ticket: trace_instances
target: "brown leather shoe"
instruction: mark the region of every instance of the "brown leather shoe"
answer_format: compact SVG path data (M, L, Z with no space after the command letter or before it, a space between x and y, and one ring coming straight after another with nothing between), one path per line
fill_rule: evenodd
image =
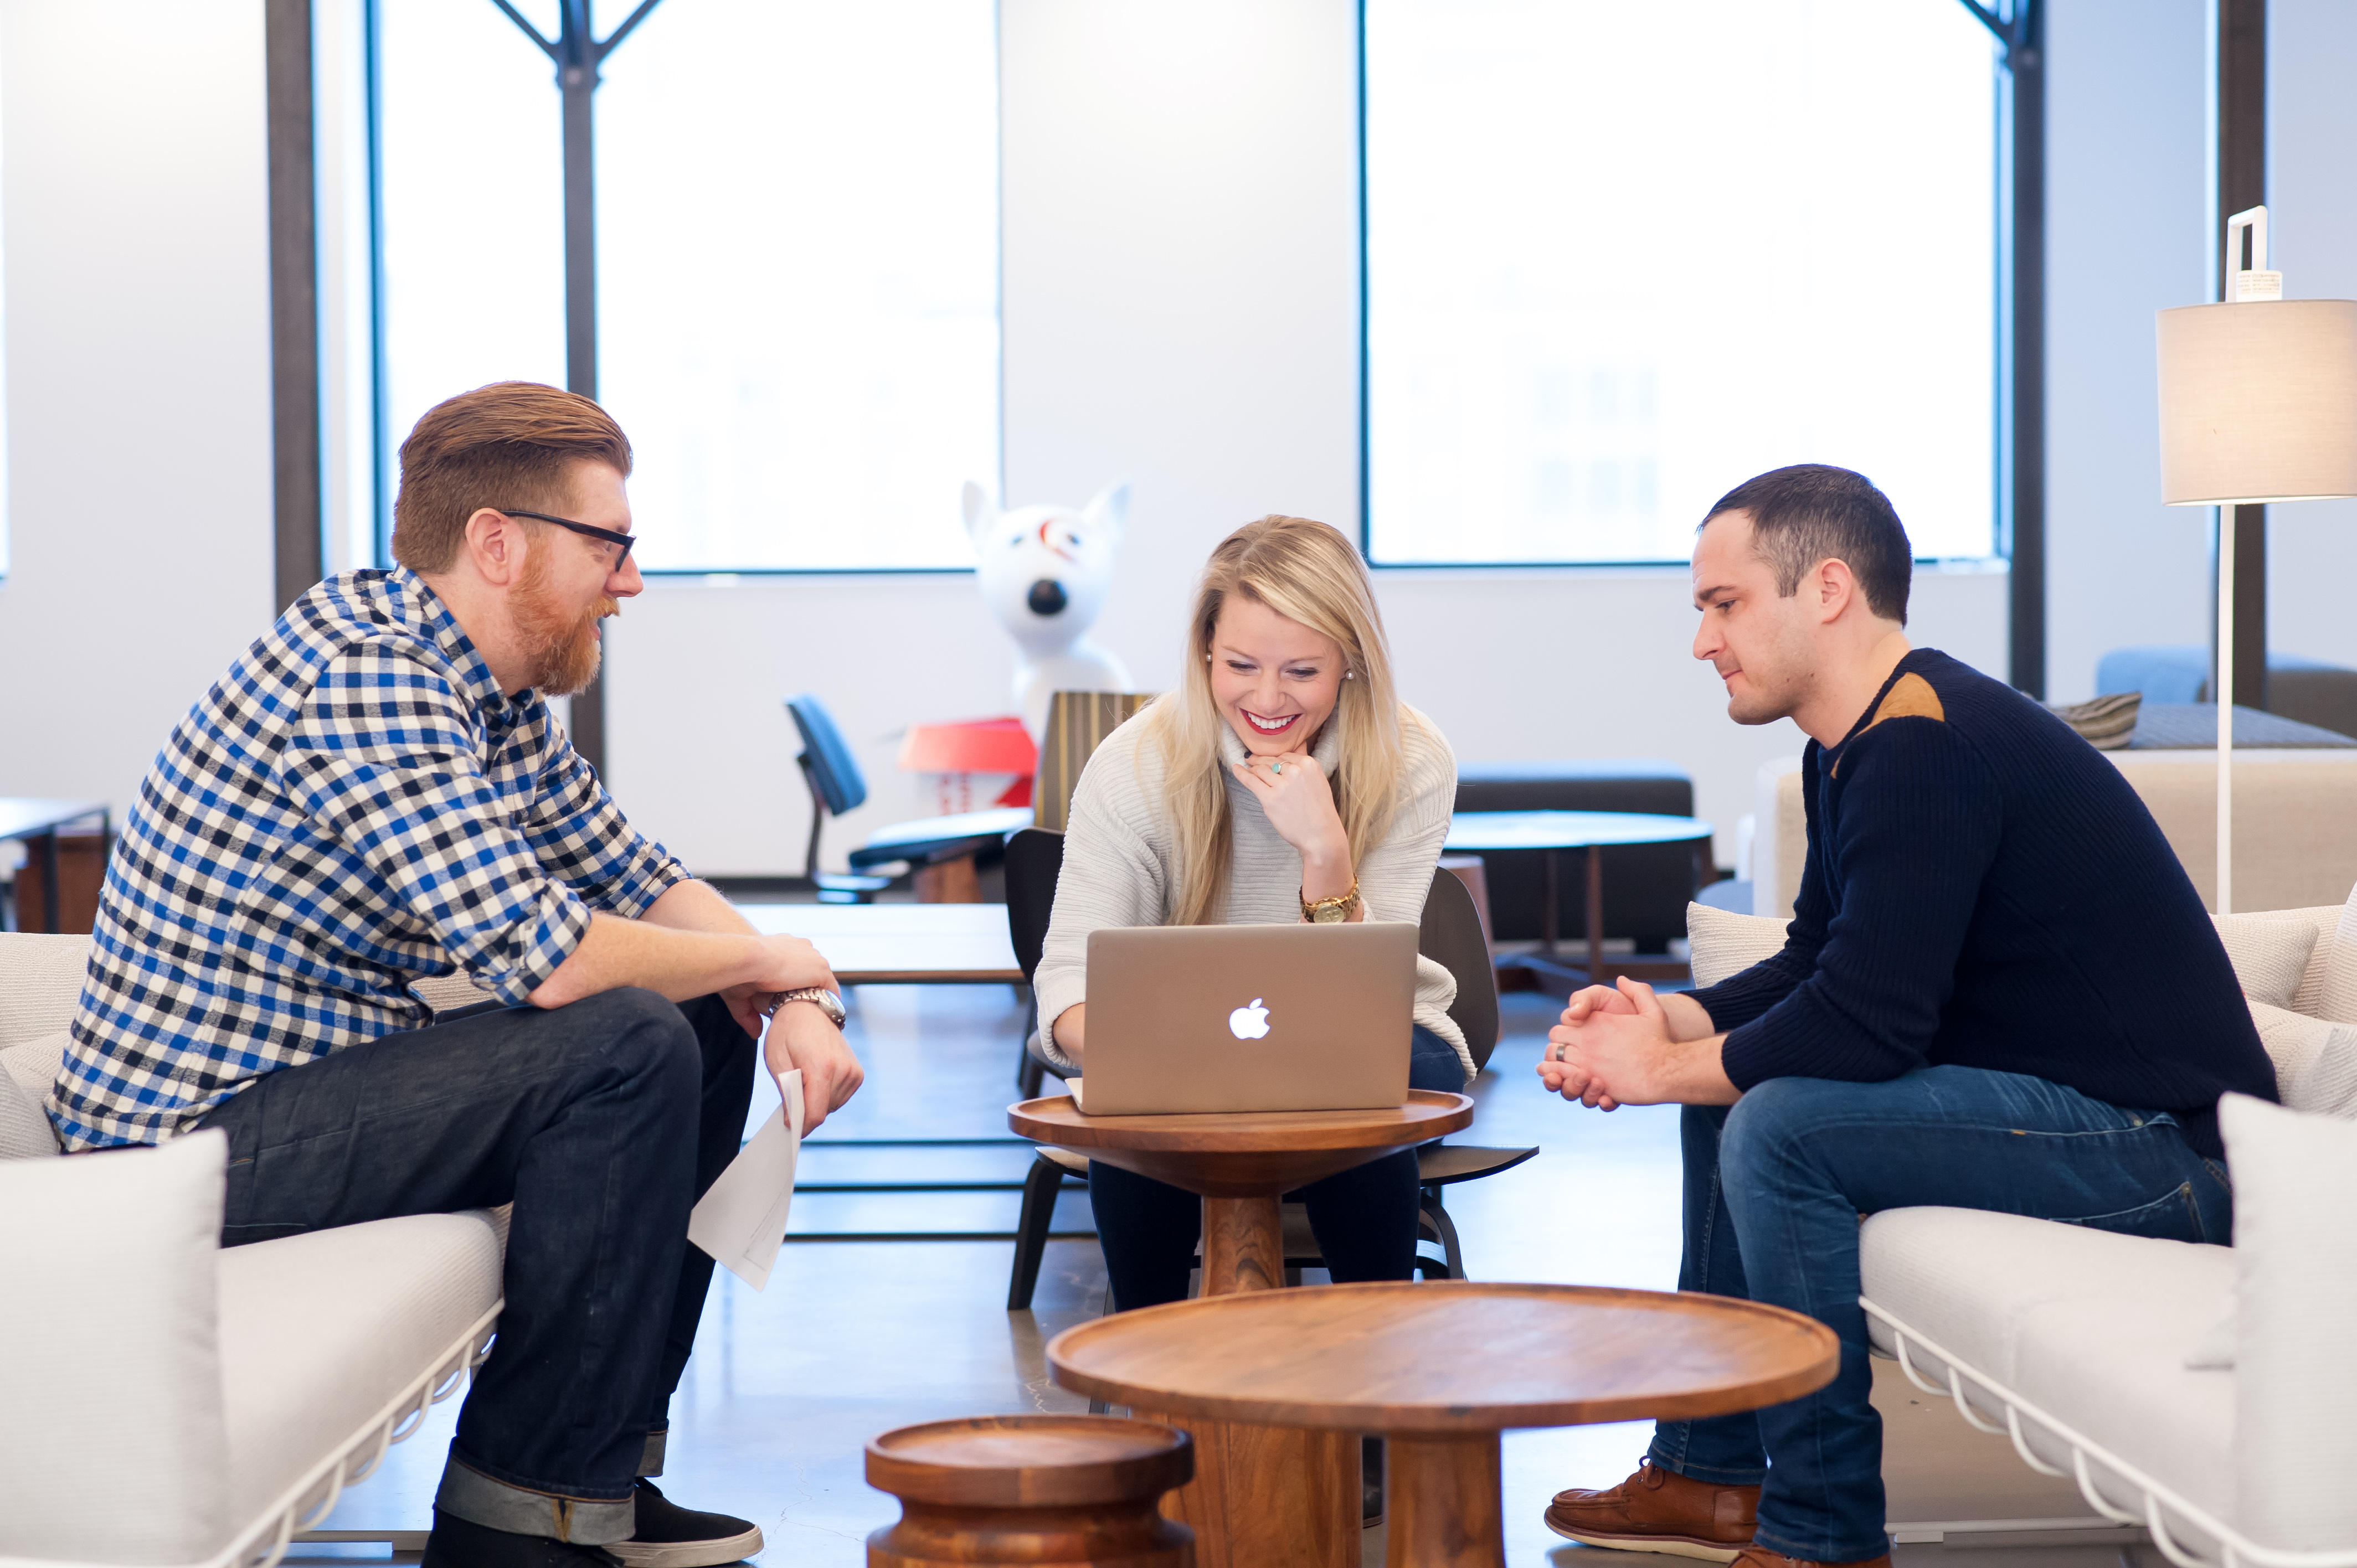
M1891 1568L1891 1558L1888 1552L1874 1558L1842 1563L1834 1563L1792 1558L1757 1545L1747 1547L1736 1560L1738 1568Z
M1618 1486L1605 1490L1568 1489L1557 1494L1544 1519L1554 1532L1586 1545L1629 1551L1654 1552L1727 1563L1748 1552L1754 1533L1760 1487L1720 1487L1666 1472L1646 1459L1637 1473Z

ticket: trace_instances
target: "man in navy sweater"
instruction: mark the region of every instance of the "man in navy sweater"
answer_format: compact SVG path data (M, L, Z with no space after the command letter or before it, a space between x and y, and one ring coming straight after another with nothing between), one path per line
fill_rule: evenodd
M2275 1079L2212 924L2158 828L2119 771L2054 716L2013 690L1904 637L1911 550L1889 501L1860 475L1820 465L1762 474L1720 499L1702 526L1693 563L1698 658L1713 662L1741 725L1791 718L1811 737L1803 759L1809 854L1784 949L1712 988L1663 996L1630 981L1575 994L1539 1070L1548 1088L1589 1105L1681 1103L1685 1197L1681 1289L1749 1298L1812 1315L1840 1337L1839 1373L1819 1393L1754 1413L1661 1424L1640 1471L1615 1488L1562 1492L1545 1516L1556 1532L1587 1543L1770 1567L1889 1562L1858 1266L1858 1215L1921 1204L1993 1209L2192 1242L2228 1242L2232 1203L2213 1108L2227 1090L2274 1100Z

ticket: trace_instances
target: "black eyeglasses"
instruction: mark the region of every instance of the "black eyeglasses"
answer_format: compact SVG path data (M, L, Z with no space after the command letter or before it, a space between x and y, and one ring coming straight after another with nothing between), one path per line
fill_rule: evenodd
M525 517L550 523L580 535L619 546L619 553L613 562L611 570L618 571L625 564L636 537L632 534L608 530L546 514L510 508L492 508L506 515Z

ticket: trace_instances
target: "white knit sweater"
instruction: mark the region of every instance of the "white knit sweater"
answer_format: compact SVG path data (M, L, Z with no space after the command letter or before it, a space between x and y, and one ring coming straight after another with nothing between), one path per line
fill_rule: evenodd
M1086 945L1093 929L1162 925L1170 920L1178 830L1165 796L1163 756L1142 714L1116 728L1093 752L1075 789L1050 924L1035 979L1043 1056L1070 1069L1072 1065L1052 1039L1052 1020L1086 999ZM1419 922L1453 808L1456 779L1454 755L1432 722L1415 714L1403 727L1405 746L1397 813L1387 834L1354 866L1368 920ZM1268 821L1250 788L1228 775L1233 860L1222 923L1296 924L1300 918L1301 858ZM1419 955L1414 1019L1456 1048L1469 1081L1476 1070L1461 1034L1447 1011L1457 993L1453 975L1435 960ZM1330 778L1340 755L1339 726L1329 724L1311 752ZM1220 742L1229 763L1243 762L1247 755L1240 738L1222 726Z

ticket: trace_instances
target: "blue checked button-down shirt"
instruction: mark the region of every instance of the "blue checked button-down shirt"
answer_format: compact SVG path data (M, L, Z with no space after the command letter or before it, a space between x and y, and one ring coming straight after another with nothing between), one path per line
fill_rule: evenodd
M70 1149L161 1143L263 1075L431 1021L408 983L460 970L490 996L520 1004L557 969L587 932L593 908L635 918L689 873L667 852L632 830L533 692L508 698L457 622L420 577L401 568L351 572L317 585L236 661L176 728L143 782L108 867L91 962L48 1109Z

